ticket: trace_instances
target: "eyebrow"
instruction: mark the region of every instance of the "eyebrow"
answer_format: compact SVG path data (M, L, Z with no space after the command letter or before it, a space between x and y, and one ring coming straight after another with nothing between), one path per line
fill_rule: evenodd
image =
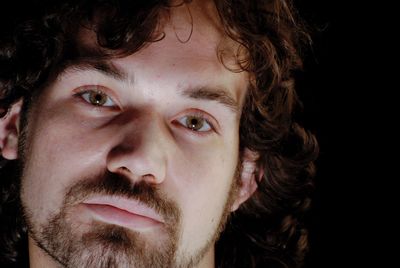
M81 59L77 61L70 61L64 64L59 72L58 76L62 76L62 75L71 71L76 71L95 70L118 81L126 83L127 81L131 84L135 83L134 82L134 77L130 76L125 72L116 66L111 63L105 61L93 60L84 60ZM192 99L198 100L215 101L221 104L238 115L240 110L240 107L238 102L228 90L222 87L199 86L201 87L188 88L181 91L181 96Z
M78 71L95 70L118 81L125 82L128 80L134 80L125 72L111 63L107 62L108 61L92 60L80 59L76 61L69 61L64 64L58 74L58 78L59 77L71 71ZM129 81L132 82L134 81Z
M228 108L236 114L238 114L239 110L239 105L238 103L229 91L223 88L213 88L205 86L203 87L198 87L194 88L186 89L181 92L181 95L193 99L205 100L216 101L224 106Z

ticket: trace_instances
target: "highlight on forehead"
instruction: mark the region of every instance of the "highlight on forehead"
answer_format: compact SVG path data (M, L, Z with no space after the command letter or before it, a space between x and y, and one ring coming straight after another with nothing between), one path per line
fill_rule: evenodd
M75 45L78 57L108 58L123 57L136 53L152 43L157 42L165 38L166 30L168 30L168 34L173 35L180 43L194 42L193 35L202 36L206 34L218 40L217 44L212 48L222 64L231 71L238 72L244 70L239 66L243 59L243 50L240 49L241 45L235 41L226 33L214 1L210 0L204 1L181 1L171 1L166 5L159 4L147 10L148 14L146 15L144 20L139 22L133 15L122 12L126 17L119 18L108 14L109 10L100 10L94 13L94 18L84 24L77 32ZM116 28L114 24L118 24L119 19L126 23ZM106 30L114 28L122 30L119 32L110 32ZM211 42L207 45L211 46Z
M83 60L81 61L71 61L64 64L57 76L59 78L66 74L83 71L95 71L100 73L105 76L109 77L122 83L134 85L135 83L135 78L133 73L128 74L122 69L113 64L109 61L93 60ZM180 90L179 94L186 98L195 100L212 101L216 102L233 112L236 116L240 115L240 103L232 93L230 93L230 90L220 86L202 86L198 87L190 87Z
M167 27L172 28L173 33L180 42L185 43L192 41L197 42L197 37L207 35L209 42L206 44L202 44L203 48L209 46L214 52L222 64L228 69L235 72L239 72L243 71L240 64L246 56L245 51L240 43L235 40L233 40L224 27L223 22L214 1L211 0L199 1L190 1L190 3L169 9L169 20L160 28Z

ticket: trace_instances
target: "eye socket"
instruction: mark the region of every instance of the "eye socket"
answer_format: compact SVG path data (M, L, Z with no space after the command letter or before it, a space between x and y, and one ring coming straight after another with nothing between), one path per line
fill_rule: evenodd
M81 97L88 103L95 106L106 107L111 107L116 106L115 102L105 93L99 90L85 90L83 91L78 93L77 95Z
M212 125L207 119L202 116L196 115L189 115L181 117L177 120L180 124L189 129L193 131L200 132L207 132L213 129Z

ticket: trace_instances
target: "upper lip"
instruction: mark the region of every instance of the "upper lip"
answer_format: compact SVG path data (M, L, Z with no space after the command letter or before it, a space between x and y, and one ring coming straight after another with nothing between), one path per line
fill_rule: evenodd
M139 201L122 197L114 196L96 196L86 199L82 204L105 205L114 207L128 212L134 214L149 218L159 222L163 223L164 221L163 217L152 208L145 204Z

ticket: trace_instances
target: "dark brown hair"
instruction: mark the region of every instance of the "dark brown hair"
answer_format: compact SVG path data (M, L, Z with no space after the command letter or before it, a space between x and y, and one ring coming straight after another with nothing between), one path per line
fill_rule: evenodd
M312 188L312 178L315 172L313 163L318 155L318 147L315 137L300 126L294 119L294 114L301 105L295 90L294 73L303 67L299 49L310 39L290 0L214 0L216 7L226 34L240 44L238 55L246 54L246 58L237 57L242 70L249 72L252 78L241 119L240 134L240 149L248 148L258 153L257 172L263 171L256 193L235 212L230 216L229 221L217 244L217 266L224 267L300 267L308 247L307 232L303 222L304 213L309 207ZM95 51L91 50L92 56L115 57L134 53L150 42L155 42L164 36L158 29L161 13L171 8L169 1L157 1L78 0L64 2L57 5L49 1L40 1L41 5L19 19L15 19L5 33L0 43L0 113L5 114L10 105L24 98L23 118L34 98L65 62L82 56L83 51L77 42L79 29L88 27L96 31L98 47L102 50ZM15 263L19 255L16 246L25 233L18 215L18 179L13 176L3 182L0 211L2 221L9 220L13 223L2 223L1 243L4 250L1 257ZM2 181L6 170L16 170L16 166L8 162L2 174ZM10 204L16 207L3 219Z

